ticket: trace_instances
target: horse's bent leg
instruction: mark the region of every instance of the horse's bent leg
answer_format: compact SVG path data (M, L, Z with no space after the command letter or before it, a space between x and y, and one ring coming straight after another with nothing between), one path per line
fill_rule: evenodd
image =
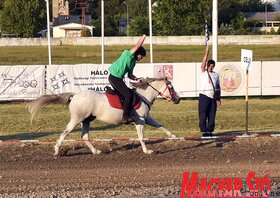
M101 152L101 151L97 149L90 143L89 138L89 134L90 120L86 119L82 122L83 127L82 128L82 138L83 138L85 143L89 148L93 154L100 154Z
M140 122L136 122L136 128L139 140L142 147L143 152L147 154L150 154L154 151L152 150L148 150L144 141L143 142L144 136L144 127L145 121L144 123L144 118L140 118L141 120Z
M168 137L175 138L176 138L176 135L173 134L168 130L162 126L159 122L155 121L152 117L148 116L145 120L146 124L151 125L149 126L155 127L166 133L168 136Z
M62 142L69 133L75 128L78 123L79 122L75 120L77 119L71 119L66 128L61 135L59 139L58 139L56 144L54 148L55 152L54 151L54 156L58 156L59 152L59 149L62 143Z

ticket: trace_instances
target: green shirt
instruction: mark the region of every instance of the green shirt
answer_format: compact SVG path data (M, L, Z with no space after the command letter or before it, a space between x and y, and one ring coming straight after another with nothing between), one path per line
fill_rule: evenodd
M127 72L132 71L133 71L134 68L136 64L136 60L134 56L134 54L132 54L130 50L124 50L124 51L120 57L109 67L109 71L111 74L112 75L118 78L124 79L123 78Z

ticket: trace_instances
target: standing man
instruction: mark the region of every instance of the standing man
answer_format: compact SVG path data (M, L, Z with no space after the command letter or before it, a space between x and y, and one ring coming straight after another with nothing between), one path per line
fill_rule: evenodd
M210 59L207 63L208 53L209 55L209 49L207 45L206 49L201 66L201 72L200 76L201 82L201 89L199 95L199 102L198 106L199 112L199 126L203 137L207 137L211 136L214 131L215 125L215 118L217 109L217 105L221 104L220 96L221 98L220 84L219 75L215 72L213 70L215 66L215 61Z
M122 121L123 124L128 124L132 122L133 120L130 116L132 105L133 95L129 88L126 85L123 78L127 73L129 78L134 80L138 79L133 75L133 70L136 64L136 61L140 61L142 58L146 56L146 51L144 47L142 47L142 45L146 37L145 33L138 41L134 47L132 49L128 50L124 50L122 54L109 68L110 75L109 76L109 81L112 87L123 97L124 101L124 111Z

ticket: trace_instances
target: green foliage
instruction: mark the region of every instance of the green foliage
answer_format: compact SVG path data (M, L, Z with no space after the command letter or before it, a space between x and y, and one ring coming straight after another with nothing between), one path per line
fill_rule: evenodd
M17 34L24 37L32 37L35 33L39 31L46 26L46 16L45 1L37 0L24 0L26 1L18 0L6 0L4 4L0 19L0 22L2 33L13 34Z
M265 8L265 2L264 4L262 0L240 0L240 4L241 6L240 8L242 12L264 12ZM268 1L267 6L267 11L273 11L274 8L273 7L272 2L271 4L268 0L267 3Z
M280 34L280 27L278 27L278 29L276 33L279 34Z
M222 23L219 29L219 35L234 35L235 33L234 29L233 29L232 25L226 24L224 24Z
M261 34L260 30L258 29L259 21L250 19L246 19L248 20L240 20L239 23L238 22L236 26L237 26L236 30L237 28L236 34L240 35L255 34Z
M85 29L82 29L81 33L81 37L90 37L91 35L91 33L89 29L87 28L83 28Z
M253 12L264 11L264 6L265 4L260 0L238 0L240 1L232 0L222 0L224 1L219 1L219 26L221 29L221 24L227 24L232 27L236 35L258 34L261 34L260 29L259 31L258 25L260 22L255 20L249 19L244 20L245 18L243 14L243 12ZM267 5L267 9L270 10L272 9L271 5Z
M276 35L276 30L275 32L274 28L270 28L269 34L272 35Z
M129 23L130 21L129 28L129 34L132 35L141 35L145 33L147 35L149 35L149 18L148 5L148 1L131 0L127 0L126 2L128 6L129 18Z
M239 1L233 0L222 0L224 1L219 1L218 6L218 17L219 27L222 23L227 24L231 24L231 21L235 19L240 17L241 13L241 4Z
M118 25L119 21L122 17L121 16L125 9L123 4L124 0L112 0L108 1L105 1L104 6L104 32L105 36L114 36L118 35L119 30L118 29ZM94 36L100 36L101 34L101 1L99 1L94 3L95 6L94 9L92 17L93 17L93 26L95 27L94 32Z
M152 13L153 35L158 36L204 35L204 24L205 20L212 21L212 0L152 0ZM45 19L46 12L44 0L0 0L0 12L2 10L0 21L0 29L2 29L2 33L8 33L19 34L25 37L30 37L46 26ZM129 18L129 36L138 36L144 33L149 35L149 11L148 0L106 0L104 3L104 26L105 36L119 36L119 20ZM221 33L226 34L259 34L260 32L256 30L255 25L249 21L245 22L242 12L253 12L264 11L266 6L268 11L272 11L273 7L271 3L265 4L260 0L223 0L218 2L219 16L218 21ZM92 15L94 30L93 36L101 36L101 0L88 0L90 7L89 11ZM69 0L71 11L80 14L81 10L74 10L76 0ZM79 0L79 2L86 2L86 0ZM209 26L211 33L211 22ZM50 5L53 3L50 0Z
M209 18L210 10L209 12L210 5L210 1L202 0L197 1L197 0L182 1L172 0L163 0L158 2L157 6L154 7L154 16L153 14L154 22L154 30L157 35L173 36L174 35L201 35L204 29L204 24L205 20Z

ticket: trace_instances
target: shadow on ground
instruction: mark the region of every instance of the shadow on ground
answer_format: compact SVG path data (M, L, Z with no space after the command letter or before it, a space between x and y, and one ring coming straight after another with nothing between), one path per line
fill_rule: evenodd
M7 135L0 135L0 140L31 140L38 139L43 137L47 137L55 134L61 134L57 132L31 132L29 133L22 133Z

